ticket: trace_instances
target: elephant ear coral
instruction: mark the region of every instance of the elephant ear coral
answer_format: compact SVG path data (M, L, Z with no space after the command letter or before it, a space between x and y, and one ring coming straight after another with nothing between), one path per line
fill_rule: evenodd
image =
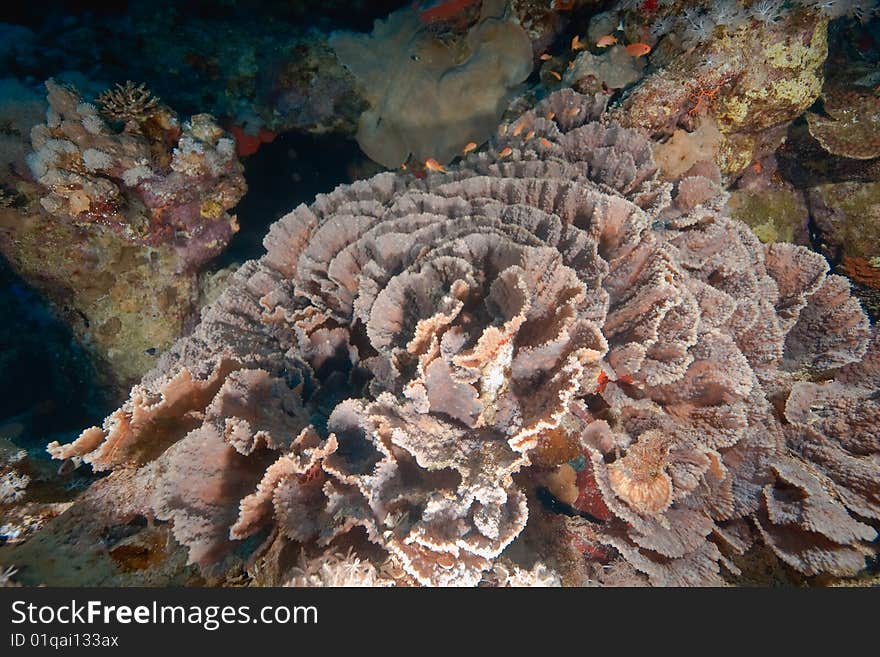
M389 168L399 167L411 156L422 162L432 157L442 164L449 163L468 142L482 143L490 137L506 106L511 90L528 76L532 68L532 50L529 38L524 29L505 17L506 2L484 2L479 20L464 36L453 40L439 38L412 8L406 7L377 22L371 35L336 32L329 41L341 62L358 80L370 105L359 119L357 140L364 152L373 160Z
M802 573L853 574L872 550L878 488L871 385L858 383L877 374L867 319L821 257L798 246L761 244L744 224L724 216L717 169L696 165L675 183L658 182L649 142L637 132L597 120L605 100L565 91L552 95L515 121L501 126L487 148L423 179L387 172L317 197L276 222L265 239L266 256L242 266L193 332L174 346L115 416L54 453L126 471L150 494L149 513L173 523L175 535L204 568L219 564L235 543L254 536L314 553L336 554L347 545L372 542L409 581L429 585L470 585L501 580L500 571L546 567L570 584L640 582L662 585L714 584L736 575L735 558L761 539ZM544 486L571 505L573 516L563 518L539 502ZM826 411L815 420L807 414L818 397ZM262 551L282 571L281 551ZM830 317L835 331L815 330ZM811 376L831 383L807 384Z
M863 554L849 546L854 537L871 540L877 533L865 522L876 523L880 518L880 468L877 457L880 448L880 405L877 392L880 387L880 335L875 335L864 360L843 367L837 380L822 384L800 381L794 385L785 405L786 442L796 458L809 463L822 487L811 491L800 481L792 481L784 501L786 513L781 534L765 527L775 549L786 562L812 573L827 571L837 573L858 570ZM814 544L805 541L791 525L818 536ZM862 522L840 516L842 506ZM833 498L838 504L828 503ZM792 485L796 494L791 494Z

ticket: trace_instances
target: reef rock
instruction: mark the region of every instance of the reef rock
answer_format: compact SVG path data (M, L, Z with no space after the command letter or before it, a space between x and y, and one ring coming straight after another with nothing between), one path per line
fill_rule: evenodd
M697 116L705 114L713 118L725 138L716 161L724 174L734 177L742 173L750 163L776 150L783 138L787 124L800 115L816 101L821 92L824 78L823 66L827 56L827 16L802 10L785 11L776 22L748 22L713 36L710 30L705 41L672 59L670 63L646 78L622 103L614 115L624 126L642 128L655 137L668 137L680 126L688 129Z
M247 189L233 141L208 115L197 115L182 123L142 87L122 86L103 98L103 110L85 101L73 90L50 81L46 83L49 104L44 123L34 126L27 161L29 181L21 170L3 175L3 183L13 201L0 207L0 249L18 273L51 301L85 345L91 348L103 370L119 387L125 389L155 364L155 355L182 334L185 322L192 317L199 296L198 273L205 263L222 251L238 228L235 216L228 213ZM113 128L112 121L124 126L121 131Z
M567 86L583 85L585 77L593 77L607 89L614 90L625 88L640 79L647 64L643 58L637 58L627 53L623 46L617 45L608 49L608 51L597 56L587 51L581 52L573 61L573 65L566 70L562 80Z
M190 337L179 340L118 411L68 445L50 445L51 454L115 472L93 486L91 499L134 499L141 512L172 523L174 535L204 569L218 567L234 545L253 535L338 554L340 542L367 539L410 578L425 585L471 585L496 579L500 560L507 571L542 563L569 584L626 579L664 585L721 583L721 565L736 573L732 558L760 539L802 573L854 574L862 568L876 532L878 487L875 376L878 341L868 350L870 327L843 278L828 275L824 258L792 244L761 245L746 225L724 215L717 170L698 168L672 183L658 181L649 142L637 132L597 120L606 101L568 91L555 93L512 123L502 125L488 148L423 179L390 172L334 190L278 220L265 239L266 255L241 267ZM534 495L559 468L576 470L575 518L558 516ZM509 551L528 524L542 528Z

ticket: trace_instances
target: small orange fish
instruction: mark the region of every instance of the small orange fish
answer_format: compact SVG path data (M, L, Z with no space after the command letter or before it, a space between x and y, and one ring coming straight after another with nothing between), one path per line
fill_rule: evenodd
M552 57L549 53L544 53L540 55L539 59L543 61L547 61L553 58Z
M505 123L501 125L500 124L498 131L501 136L505 136L507 134L508 130L508 125L509 124Z
M564 110L563 114L568 117L572 117L577 115L581 110L579 107L574 107Z
M604 36L600 37L596 43L596 47L601 48L606 48L617 43L618 39L614 36L609 34Z
M477 144L476 143L472 141L465 145L462 152L463 155L466 155L477 148Z
M636 43L625 46L625 51L630 55L634 57L640 57L646 55L651 52L652 48L648 44L642 43Z
M500 159L510 156L512 153L512 148L508 146L504 148L499 152L498 157Z
M562 77L558 72L550 70L552 71L549 71L549 74L555 78L560 81L562 80Z
M583 50L587 47L580 39L578 35L575 35L571 42L571 50L576 51Z
M551 111L546 114L546 119L549 120L553 120L555 117L555 112L554 112Z
M525 127L525 123L518 123L518 124L514 126L514 128L512 132L512 136L519 136L519 134L523 131Z
M527 141L531 140L535 135L535 130L531 130L525 134L524 140Z
M539 140L540 142L543 146L548 148L552 146L552 142L545 138L541 137Z
M429 159L425 161L425 168L430 171L441 172L445 173L446 171L445 167L439 164L437 160L433 158L429 158Z
M761 163L759 162L755 162L752 168L755 173L758 174L762 173L763 168Z

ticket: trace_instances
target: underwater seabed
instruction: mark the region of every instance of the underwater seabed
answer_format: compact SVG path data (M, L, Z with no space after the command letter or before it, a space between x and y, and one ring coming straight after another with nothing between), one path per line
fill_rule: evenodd
M428 0L374 3L255 2L131 3L114 11L65 2L39 16L21 7L0 22L0 162L0 516L0 585L22 586L875 586L880 572L880 332L880 26L874 2Z

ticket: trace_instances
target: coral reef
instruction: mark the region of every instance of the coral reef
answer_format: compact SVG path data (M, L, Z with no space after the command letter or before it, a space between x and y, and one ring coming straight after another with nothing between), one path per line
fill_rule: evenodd
M697 163L703 161L717 162L724 142L724 137L711 117L700 117L690 131L680 128L675 130L666 142L652 142L654 158L658 166L661 177L668 180L674 180L680 177Z
M241 267L189 337L177 342L118 411L68 445L50 445L53 456L113 472L36 538L52 547L90 512L86 525L65 540L86 549L86 538L139 515L170 523L175 537L207 574L216 571L236 546L263 537L263 562L279 556L286 544L337 553L341 541L367 540L417 583L435 585L519 581L532 566L535 580L579 583L714 584L738 570L733 560L758 540L803 574L851 575L863 568L878 515L877 370L880 345L843 278L829 274L824 258L792 244L762 245L745 225L724 215L718 170L702 162L672 182L659 181L649 142L640 133L599 118L608 98L556 92L516 120L502 125L487 148L443 172L385 173L321 196L278 221L265 239L266 255ZM561 517L537 501L536 490L553 485L577 513ZM23 568L35 559L23 549L7 556ZM561 533L532 532L528 526L557 527Z
M0 506L7 506L20 499L24 496L24 492L30 482L30 476L25 472L21 472L18 466L26 459L26 451L18 449L11 443L4 439L0 439Z
M434 159L442 165L451 161L468 142L482 143L490 137L508 103L510 90L525 79L531 71L533 54L529 37L521 27L507 18L505 10L507 2L483 2L479 20L460 38L442 38L426 27L413 9L405 8L376 23L371 34L334 33L329 42L343 64L357 79L371 107L360 116L357 134L358 144L371 159L390 168L400 167L411 156L419 161Z
M880 289L880 258L874 258L870 260L863 257L857 257L843 256L841 266L844 271L849 278L859 283L875 288Z
M2 183L0 190L9 202L2 205L11 205L16 195L13 186L7 181L8 171L23 175L27 172L25 157L29 150L30 142L29 137L31 128L44 118L46 108L45 97L36 91L29 88L17 80L10 78L0 79L0 98L4 99L0 106L0 166L4 172L0 179Z
M497 579L495 583L497 586L518 588L523 587L532 587L544 588L561 586L561 579L559 575L540 562L536 563L531 569L525 569L515 565L508 566L501 562L496 562L493 573Z
M766 507L757 515L759 531L777 555L794 568L811 575L826 572L837 574L858 571L864 563L864 554L845 545L855 538L871 540L877 535L870 527L841 515L841 503L856 517L876 520L880 515L880 495L877 488L880 470L876 456L880 446L878 390L880 386L880 336L876 336L863 362L846 365L833 383L798 382L793 386L785 405L785 418L791 423L785 428L786 444L796 457L811 464L812 478L787 465L773 468L786 485L771 492L765 489ZM805 529L812 540L806 540L800 535ZM833 294L841 294L839 285Z
M302 554L302 566L295 568L287 586L297 587L388 587L396 585L395 573L390 565L384 569L378 568L368 561L359 559L350 549L346 554L327 552L314 559L308 559Z
M850 15L866 23L877 11L876 0L795 0L789 3L782 0L689 0L685 2L677 0L662 0L646 3L633 0L622 0L616 4L617 11L626 13L628 32L647 34L653 41L671 37L686 49L691 50L712 39L719 33L731 34L744 27L752 29L773 25L785 20L787 15L793 11L815 14L828 21Z
M802 189L830 183L849 182L867 182L880 180L880 157L872 160L860 160L830 155L810 134L806 122L797 122L790 127L785 141L776 153L780 171L784 178Z
M353 133L364 103L352 89L351 78L335 58L327 43L327 34L334 24L356 29L406 3L401 0L372 0L368 2L263 2L258 7L244 3L211 3L209 12L192 11L196 4L183 5L173 0L127 2L124 11L83 12L75 17L64 15L61 7L47 7L45 24L21 35L6 33L0 53L3 69L22 78L44 79L64 71L80 71L100 85L128 79L146 82L151 90L182 114L211 113L227 128L236 126L254 135L262 128L275 132L290 130ZM131 56L135 47L139 56Z
M75 496L89 485L89 477L83 473L70 473L59 478L57 465L44 458L44 454L23 448L12 442L9 435L11 426L0 427L0 519L0 545L19 545L24 543L47 523L69 509Z
M123 132L117 132L100 115L96 107L84 101L74 90L49 81L47 85L49 106L44 123L33 128L27 163L33 182L15 169L3 176L4 184L15 191L18 201L0 209L0 250L20 276L50 299L81 340L93 350L106 374L124 389L155 364L155 354L177 338L193 314L198 296L198 274L203 265L223 250L238 227L230 211L247 189L233 142L208 115L196 115L181 125L173 112L134 87L103 98L108 112L126 123Z
M318 133L336 132L353 135L356 131L359 117L367 107L367 102L357 91L351 75L338 60L325 34L313 32L296 39L280 48L271 64L254 70L255 99L241 98L238 108L228 108L226 112L233 112L232 121L250 134L257 134L262 128L276 133L288 130L300 130Z
M149 523L137 514L143 508L137 505L137 497L146 495L143 489L129 489L127 496L119 496L125 475L112 475L114 487L95 485L81 493L74 503L68 502L38 522L42 527L25 541L7 545L0 554L2 566L17 568L16 581L25 586L53 585L60 586L171 586L216 584L217 580L204 577L193 568L186 568L186 552L175 542L167 525ZM109 489L114 494L106 496Z
M526 33L532 45L533 52L538 55L546 51L552 44L555 38L561 31L565 22L560 13L552 8L551 4L540 0L510 0L511 11L522 28Z

